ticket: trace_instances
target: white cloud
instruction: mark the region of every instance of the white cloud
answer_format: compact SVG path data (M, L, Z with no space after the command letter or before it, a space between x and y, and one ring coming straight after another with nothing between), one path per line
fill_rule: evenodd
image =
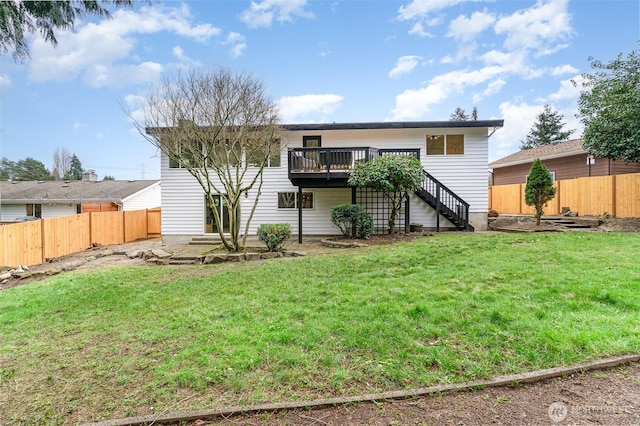
M336 94L309 94L307 95L283 97L279 99L280 114L281 121L287 123L310 121L327 121L329 116L334 113L336 109L340 107L344 97Z
M431 107L443 101L453 95L462 93L467 88L493 80L505 71L501 67L493 66L489 66L479 70L467 71L454 71L434 77L425 88L404 90L404 92L396 96L396 106L391 112L391 120L403 120L418 119L425 116L429 112Z
M423 37L433 37L433 35L424 29L422 22L418 22L413 25L413 27L409 30L409 34L414 34Z
M574 74L578 72L578 69L570 65L566 64L566 65L559 66L554 68L551 73L555 76L563 75L568 74Z
M475 38L479 34L494 24L496 19L494 15L485 11L481 12L474 12L468 19L465 15L461 15L450 23L448 36L453 37L463 42L467 42Z
M525 139L527 134L535 121L537 115L542 111L543 105L530 105L524 102L514 103L508 101L500 104L499 108L504 122L504 127L495 134L495 138L490 145L490 155L489 162L493 161L520 150L521 140Z
M199 67L202 65L200 61L195 60L186 55L183 50L181 46L175 46L172 50L172 55L179 61L178 64L174 64L175 67L182 70L188 70L195 67Z
M515 103L509 101L501 103L499 107L505 124L503 128L494 135L495 139L490 145L490 150L489 161L491 162L520 150L521 140L525 140L538 115L543 111L544 104L537 104L531 105L525 102ZM582 126L578 119L575 117L576 109L575 103L571 103L564 108L558 108L552 104L552 108L563 116L563 122L565 122L564 130L575 130L571 137L580 137L582 130Z
M144 123L145 118L144 111L144 106L146 102L146 97L139 95L135 95L132 94L125 96L124 101L126 109L126 113L130 116L130 118L140 123ZM133 130L136 134L138 130L134 128Z
M270 27L274 19L280 22L291 22L295 16L306 18L312 18L313 14L305 9L308 0L264 0L260 1L252 1L249 9L244 10L239 19L246 24L249 28Z
M243 53L247 46L247 44L245 43L241 43L236 45L230 50L230 55L235 58L240 57Z
M398 11L398 20L410 20L425 17L431 13L439 11L455 5L469 1L480 1L478 0L413 0L408 5L400 7Z
M242 55L247 46L245 42L245 38L242 34L235 32L230 32L227 37L225 41L221 42L225 46L230 46L229 52L232 57L237 58Z
M92 65L84 70L83 79L86 85L97 87L120 87L130 83L143 83L158 80L163 70L163 65L153 62L144 62L136 65L118 65L108 64L104 65L100 64Z
M502 79L499 79L492 81L487 85L486 89L481 92L474 94L472 99L474 103L476 103L485 98L492 95L499 93L504 86L506 85L506 81Z
M200 42L205 42L211 38L220 34L220 29L210 24L192 24L193 16L188 6L184 3L178 8L173 8L161 6L142 7L139 13L129 10L120 9L113 14L113 19L104 21L100 23L101 27L116 34L139 33L151 34L166 31Z
M550 53L562 47L558 42L570 38L574 31L571 25L571 16L568 12L568 0L539 0L534 7L521 10L510 15L499 18L494 27L496 34L502 34L506 36L504 47L509 50L526 49L536 49L542 54Z
M410 73L417 67L422 59L420 56L408 55L398 58L395 67L387 74L391 78L396 78L402 75Z
M477 44L474 42L469 43L463 43L458 46L458 50L455 57L450 55L447 55L441 59L441 63L446 64L454 64L459 62L462 60L469 60L477 58L475 52L477 48Z
M580 95L582 85L581 84L585 79L580 75L575 75L572 79L564 80L560 82L560 88L555 92L549 95L548 99L554 101L577 100ZM574 80L577 84L575 86L573 83Z
M162 6L142 7L139 12L120 9L112 15L113 19L77 26L77 32L62 31L57 34L58 44L56 48L38 38L34 40L31 50L32 59L29 64L29 77L35 81L58 80L70 80L81 76L86 83L92 86L120 86L130 83L150 81L157 79L163 67L159 64L149 62L135 63L121 63L125 61L133 61L133 51L136 44L135 34L149 34L167 31L201 42L219 34L220 30L209 24L192 24L192 17L187 5L177 8L169 8Z

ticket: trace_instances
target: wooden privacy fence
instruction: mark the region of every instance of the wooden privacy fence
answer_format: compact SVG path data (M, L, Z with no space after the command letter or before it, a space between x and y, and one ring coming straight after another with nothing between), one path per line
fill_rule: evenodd
M96 212L11 224L0 226L0 265L10 266L25 265L30 266L42 263L47 259L58 257L85 250L95 243L103 245L116 244L147 238L160 237L161 208L144 210L109 212Z
M609 176L587 177L555 181L556 195L544 208L544 214L549 215L555 215L560 213L563 207L567 207L583 216L600 216L606 212L617 217L640 217L640 173ZM534 208L525 204L525 183L518 184L493 186L489 187L489 208L503 214L534 214Z

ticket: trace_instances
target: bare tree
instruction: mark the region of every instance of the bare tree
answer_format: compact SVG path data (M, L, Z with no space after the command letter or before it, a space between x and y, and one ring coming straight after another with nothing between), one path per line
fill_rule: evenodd
M60 149L61 148L56 148L53 159L53 169L52 173L55 179L60 179L64 177L69 173L71 166L71 154L66 148Z
M275 102L267 95L262 82L244 73L235 73L225 67L212 71L194 71L165 78L159 85L151 89L142 106L143 122L133 121L142 136L163 152L174 164L187 170L203 188L209 208L216 206L216 196L229 208L229 236L224 234L220 212L216 208L212 208L215 224L224 246L231 251L239 251L244 247L250 224L260 196L263 182L263 172L269 161L279 162L284 133L278 123L278 113ZM250 213L247 218L242 240L240 241L241 200L243 195L255 187L257 191Z

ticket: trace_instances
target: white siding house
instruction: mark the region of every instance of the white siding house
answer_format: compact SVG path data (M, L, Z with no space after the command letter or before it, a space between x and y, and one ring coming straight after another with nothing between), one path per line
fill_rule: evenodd
M92 181L16 181L0 182L0 221L13 221L20 217L27 216L33 216L44 219L72 215L83 212L94 211L135 210L160 207L161 199L160 180L150 180L129 181L121 180Z
M249 235L255 234L259 225L265 223L290 223L294 233L298 233L299 223L295 200L301 185L303 196L302 235L330 235L340 233L329 219L332 205L352 203L352 189L345 184L336 186L325 178L313 181L290 179L290 170L296 167L289 163L292 154L306 155L303 142L310 140L319 141L322 150L334 148L372 148L371 153L380 150L413 150L419 157L424 169L468 204L466 222L472 226L466 229L486 229L488 205L487 175L488 153L488 141L491 134L503 125L503 120L486 120L482 121L398 122L329 124L303 124L283 125L286 133L278 166L265 168L262 192L249 229ZM162 203L162 235L165 240L180 241L212 233L213 229L207 223L204 192L195 179L184 169L171 164L164 152L161 157ZM455 228L454 224L442 216L438 219L433 207L416 195L411 195L408 222L420 224L427 228ZM241 214L243 230L257 191L253 188L244 201ZM355 150L348 158L359 158ZM311 177L311 173L296 175ZM313 155L324 155L316 151ZM283 202L288 198L290 203Z

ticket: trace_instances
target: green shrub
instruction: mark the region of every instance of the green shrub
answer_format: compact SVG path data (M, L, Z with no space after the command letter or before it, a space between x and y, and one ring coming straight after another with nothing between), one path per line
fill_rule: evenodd
M370 214L365 211L361 206L352 204L343 204L333 206L331 210L331 220L333 224L339 228L342 234L346 237L351 237L353 227L356 227L356 235L360 238L369 238L373 231L373 220Z
M291 225L287 223L281 223L277 224L261 224L258 229L257 233L259 240L265 243L269 251L273 252L282 251L284 244L288 241L291 236Z

